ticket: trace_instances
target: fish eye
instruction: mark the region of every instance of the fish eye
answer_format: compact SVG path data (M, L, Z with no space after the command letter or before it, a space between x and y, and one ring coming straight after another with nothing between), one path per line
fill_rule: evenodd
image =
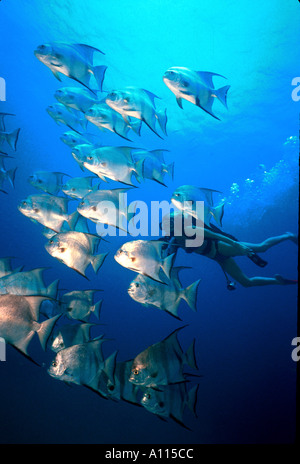
M56 361L52 361L51 365L54 367L58 366L57 365Z
M88 160L92 160L94 158L92 156L88 156L87 158Z
M27 206L27 202L25 201L23 201L22 204L23 206Z
M145 398L147 399L151 399L151 397L150 393L146 393L148 394L145 394Z
M137 288L141 285L139 283L135 283L135 285Z
M138 369L134 369L133 372L134 375L138 375L139 374L139 370Z
M79 206L83 206L84 205L84 201L81 201L79 204Z
M55 243L54 242L54 240L52 239L48 242L51 244Z

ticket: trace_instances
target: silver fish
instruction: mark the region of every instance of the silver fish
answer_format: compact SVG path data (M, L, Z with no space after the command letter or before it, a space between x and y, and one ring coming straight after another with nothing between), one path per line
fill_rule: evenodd
M48 297L34 296L6 295L2 295L0 298L0 336L4 338L6 342L17 348L19 350L24 354L28 356L28 346L35 333L37 333L41 344L45 351L48 339L59 316L46 320L43 322L38 322L39 319L40 307L43 302Z
M70 347L74 345L85 343L91 340L90 332L93 324L85 323L81 323L79 324L72 324L64 325L55 329L49 343L52 351L57 352L63 349Z
M71 217L67 211L69 199L46 194L41 194L39 195L30 195L18 205L18 208L21 213L33 220L59 233L65 221L70 221Z
M113 91L108 94L105 101L110 107L121 114L126 122L128 123L128 117L133 117L141 120L157 135L162 138L156 130L156 122L157 120L164 134L167 135L166 129L167 119L166 111L158 111L155 106L154 99L158 97L153 93L141 88L131 86L123 89Z
M98 320L100 317L100 313L103 301L102 299L94 304L93 299L94 293L99 290L87 290L81 291L77 290L64 294L61 298L61 304L66 310L66 314L70 319L74 319L79 320L84 322L88 322L92 313Z
M16 151L18 139L19 138L20 128L17 129L11 132L8 132L0 130L0 145L3 144L4 141L6 141L11 148L15 151Z
M166 163L164 159L163 152L168 150L154 150L150 151L144 150L139 151L133 151L132 156L135 162L139 162L142 158L144 160L143 169L143 176L148 179L153 180L157 182L162 185L166 186L164 182L164 177L166 173L170 176L173 181L174 174L174 162L168 165Z
M71 109L66 108L63 104L59 103L52 104L54 105L49 105L46 110L48 114L52 117L57 124L63 124L67 126L74 131L79 133L86 130L87 122L85 118L78 117Z
M94 235L73 231L60 233L53 236L45 246L47 252L53 257L57 259L86 278L85 272L88 266L91 264L96 274L104 262L104 261L108 253L101 254L94 256L95 250L98 246L101 239Z
M213 113L212 106L215 100L218 99L227 109L227 93L230 87L228 85L218 89L215 89L212 80L213 76L225 77L219 74L208 72L196 71L183 67L171 67L164 73L163 80L169 89L175 94L178 105L182 108L182 99L189 101L201 108L215 118L219 120L219 118Z
M92 176L87 177L77 177L69 179L62 187L62 191L67 195L75 199L80 199L90 193L99 189L100 183L98 178ZM93 185L93 180L97 179L97 183Z
M165 283L160 276L160 270L162 269L166 277L170 280L170 274L173 264L175 256L175 253L163 259L162 256L162 250L166 242L158 241L135 240L137 241L130 241L123 244L114 257L117 262L124 267L133 271L141 274L159 282Z
M58 102L66 106L85 113L95 104L99 101L94 98L91 94L89 90L76 87L64 87L56 91L54 95Z
M37 171L28 177L28 181L32 186L47 193L54 195L57 195L62 188L63 183L63 177L68 175L60 172Z
M179 272L184 267L173 267L171 271L171 277L167 284L162 284L142 275L138 275L131 283L129 287L128 292L131 298L145 306L151 305L167 312L178 319L178 310L181 300L184 299L192 310L196 311L197 290L200 280L198 280L186 288L183 289L179 279Z
M128 118L128 123L126 123L120 114L114 110L104 103L98 103L89 109L85 114L86 119L90 122L95 125L101 130L108 130L115 133L121 137L125 139L130 141L131 140L126 136L131 128L136 134L140 135L141 126L142 122L137 120L129 120Z
M90 193L84 197L77 207L77 211L83 216L96 223L106 224L120 229L127 230L127 226L124 221L129 221L135 213L129 213L124 196L131 188L122 188L124 189L100 190Z
M61 350L57 353L48 370L50 376L62 381L79 385L84 385L88 386L92 382L98 371L104 367L104 359L102 351L102 344L106 341L101 336L86 343L77 344Z
M51 70L56 78L61 81L59 73L63 74L72 79L80 83L93 92L90 86L90 78L92 74L94 76L101 91L105 73L107 67L102 65L98 66L93 66L93 58L94 52L104 53L98 49L84 44L68 44L55 42L53 43L45 44L38 46L34 52L35 56Z
M196 412L197 394L199 386L198 384L188 390L186 383L180 383L178 384L160 386L159 391L151 388L146 388L142 398L141 403L148 411L161 417L162 418L171 418L181 425L185 427L183 420L185 410L187 406L196 417Z
M6 170L5 166L4 165L4 160L11 157L8 156L4 153L0 152L0 191L3 193L8 193L4 190L3 189L3 185L6 180L8 180L12 186L14 188L15 176L17 168L9 169L11 170Z
M152 345L135 357L132 363L129 381L137 385L155 388L164 385L185 382L187 377L184 373L184 365L186 364L197 370L197 366L194 351L194 340L185 354L184 353L177 338L177 333L183 328L179 328L162 341Z
M94 145L89 140L86 134L80 134L74 131L66 131L60 138L61 141L72 148L76 146L76 145L87 144Z
M100 147L95 149L88 155L83 163L83 166L95 174L102 178L103 177L129 185L134 185L132 182L132 173L139 177L143 178L143 166L144 160L142 159L135 163L132 158L131 152L133 148L129 147L114 147L108 146L106 147Z
M208 226L212 218L221 226L224 213L224 202L219 203L215 208L213 198L213 193L222 193L220 191L204 188L199 188L195 186L191 185L183 185L175 190L172 195L171 201L179 210L199 220L203 218L197 217L197 213L195 207L197 201L204 201L204 221Z

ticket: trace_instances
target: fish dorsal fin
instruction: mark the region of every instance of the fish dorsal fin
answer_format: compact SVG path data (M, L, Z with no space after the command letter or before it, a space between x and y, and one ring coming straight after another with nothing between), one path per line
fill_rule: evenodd
M205 188L200 188L199 186L199 189L205 196L209 205L213 206L213 193L223 193L217 190Z
M96 248L99 244L101 240L102 239L98 236L91 234L84 234L86 237L89 243L92 253L94 253Z
M51 299L49 297L45 296L37 295L33 295L35 296L24 296L30 307L33 318L36 321L38 321L39 317L39 313L40 307L43 301Z
M210 72L198 71L196 71L197 74L200 78L204 85L212 89L214 89L214 85L212 80L213 76L218 76L226 79L226 77L222 76L222 75Z
M99 52L104 55L105 53L98 49L88 45L84 44L70 44L70 46L78 51L88 62L92 63L93 57L94 52Z
M153 104L155 104L154 98L155 100L155 98L162 99L153 93L145 89L142 89L148 96Z
M54 200L57 205L64 211L62 212L67 212L68 206L69 201L73 201L72 200L71 198L66 198L62 197L52 196L55 200Z
M157 150L151 150L150 153L158 159L161 163L165 163L164 158L164 152L169 151L170 150L159 149Z
M40 286L46 288L45 285L43 278L43 273L47 268L43 267L45 268L37 268L27 272L32 275L38 284Z
M134 190L134 188L129 187L127 188L121 188L113 189L112 188L111 193L117 197L118 197L120 193L121 194L126 193L131 190Z
M129 162L133 162L132 156L132 152L133 148L131 147L125 146L121 146L119 147L115 147L122 152Z
M90 329L96 324L90 323L82 323L80 326L81 331L82 329L83 334L86 339L90 339Z
M183 351L179 343L177 336L178 332L184 328L188 326L186 325L176 329L168 336L163 340L163 342L169 344L174 350L174 351L180 355L180 357L183 357Z

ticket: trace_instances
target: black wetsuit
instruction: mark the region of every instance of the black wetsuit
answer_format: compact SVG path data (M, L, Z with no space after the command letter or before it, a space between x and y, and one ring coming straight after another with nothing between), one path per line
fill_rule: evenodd
M213 242L215 243L216 253L213 259L214 259L220 262L228 258L219 253L218 249L218 245L219 239L216 239L209 237L204 238L203 244L199 247L185 247L180 244L176 242L176 237L174 233L174 221L170 221L170 235L164 237L159 239L169 242L169 244L165 249L168 255L172 254L177 252L178 246L184 248L185 252L190 253L194 252L197 250L199 254L206 256L211 252ZM230 234L222 231L216 226L212 224L208 225L204 224L204 229L210 230L222 236L229 238L234 241L239 242L237 238ZM257 266L263 267L268 263L261 258L255 253L253 252L247 255ZM185 238L189 238L184 233L184 228L182 224L182 234ZM192 222L192 226L195 227L196 221L193 217Z

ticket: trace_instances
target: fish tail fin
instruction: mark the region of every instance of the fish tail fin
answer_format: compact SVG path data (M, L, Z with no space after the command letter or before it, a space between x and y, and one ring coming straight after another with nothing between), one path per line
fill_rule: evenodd
M51 298L56 299L57 297L58 291L59 279L58 279L53 282L47 287L47 296Z
M8 134L7 135L7 141L11 148L15 151L16 151L16 148L19 135L20 129L20 128Z
M174 253L163 259L162 264L162 268L166 276L170 279L170 275L174 262L176 255L176 253Z
M216 96L221 103L227 108L228 108L227 103L227 93L230 87L230 85L226 85L226 86L220 88L215 91Z
M196 306L197 302L197 292L199 284L201 281L201 279L199 279L183 290L182 295L182 297L187 303L192 310L196 312L197 308Z
M39 324L39 327L37 331L38 336L43 349L46 350L46 348L47 342L52 332L54 327L57 320L57 319L61 317L61 314L49 319L48 319L43 322Z
M107 70L107 66L101 65L99 66L94 66L93 69L93 73L98 85L100 91L102 92L102 87L106 70Z
M157 118L160 126L164 134L167 135L166 124L167 126L167 116L166 109L163 111L161 111L157 113Z
M187 351L185 355L185 362L192 368L196 370L198 370L195 354L195 339L194 339Z
M196 418L197 416L196 411L197 397L199 386L198 384L197 384L189 390L186 403L191 412L193 412L195 416Z
M100 300L96 303L96 304L92 306L92 310L94 313L94 315L98 318L96 319L100 319L100 313L103 301L102 299Z
M100 254L93 257L91 263L95 273L97 273L100 268L103 264L105 259L108 254L109 253L102 253L104 254Z
M174 179L174 165L175 163L173 162L168 165L165 165L165 166L163 170L165 172L169 175L172 180Z
M7 171L7 175L10 182L13 188L15 186L14 183L15 182L15 178L17 167Z
M221 204L212 209L212 215L219 226L222 227L222 222L224 214L224 209L225 203L221 203Z

